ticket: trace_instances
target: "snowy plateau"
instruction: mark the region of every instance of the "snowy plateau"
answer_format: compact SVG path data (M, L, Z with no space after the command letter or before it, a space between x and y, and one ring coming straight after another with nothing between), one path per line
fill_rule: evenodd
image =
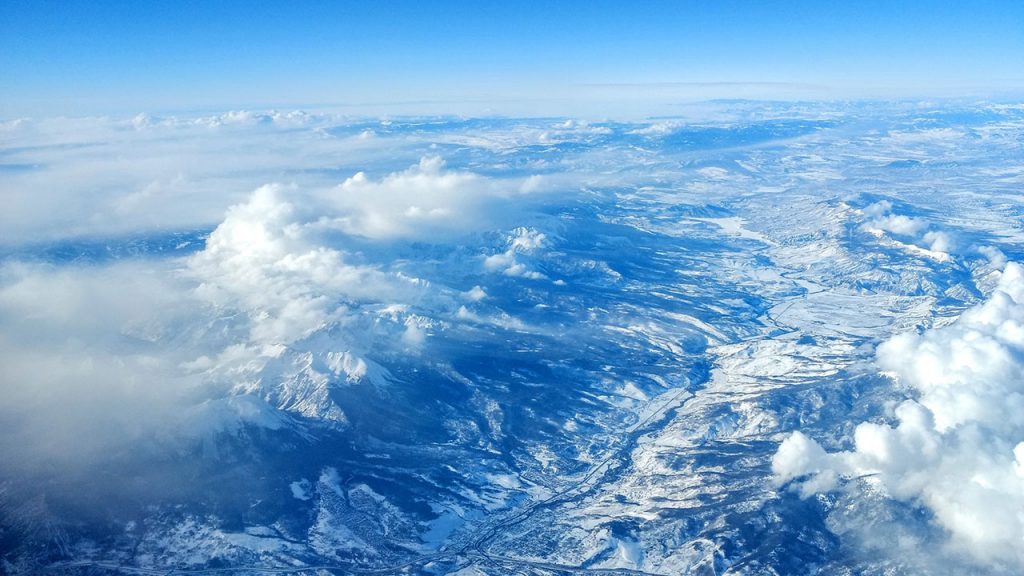
M883 575L1024 574L1024 267L1024 105L996 103L926 102L800 103L724 101L681 107L679 116L626 122L543 118L354 118L318 112L234 112L210 116L27 119L0 123L0 394L0 572L8 574L362 574Z

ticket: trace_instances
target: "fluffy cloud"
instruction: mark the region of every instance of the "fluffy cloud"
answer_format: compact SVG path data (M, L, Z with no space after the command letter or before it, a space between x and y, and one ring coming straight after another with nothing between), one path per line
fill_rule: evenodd
M0 457L11 473L37 470L58 463L65 468L99 466L125 451L174 446L247 425L276 428L285 422L275 408L301 411L318 402L325 403L325 394L312 400L273 390L296 372L293 362L316 352L324 374L308 374L327 388L332 380L360 381L376 368L358 355L372 344L372 334L356 325L359 318L392 301L415 302L422 296L426 283L367 265L350 265L343 251L326 246L314 226L310 226L284 197L290 191L277 185L258 188L248 201L234 206L208 238L205 249L186 259L125 261L93 266L58 266L9 262L0 267L0 363L5 367L0 376L0 422L8 432L0 442ZM420 345L426 335L423 322L406 313L394 323L409 345ZM302 340L331 324L345 327L327 343L302 344Z
M352 134L332 131L341 120L337 117L309 115L301 112L279 113L232 112L201 118L155 118L143 115L130 120L102 118L28 120L0 123L0 150L5 154L4 164L17 169L0 170L0 184L6 192L4 210L0 212L0 243L11 244L83 235L113 235L143 231L206 227L218 223L226 208L245 199L246 193L265 183L284 179L308 190L337 186L339 169L349 173L346 165L387 172L419 159L430 146L412 135L395 134L369 141Z
M521 227L513 231L507 240L507 249L503 252L484 257L484 265L487 270L500 271L506 276L521 277L537 280L546 279L545 275L528 267L526 263L520 260L520 255L527 255L538 252L546 243L546 235L535 230Z
M229 206L245 201L246 193L268 182L284 181L295 184L339 231L372 239L411 238L424 239L501 226L518 210L523 196L563 185L555 174L491 178L467 171L446 169L435 147L461 135L449 133L424 134L383 122L362 122L352 129L352 119L299 112L237 112L196 118L158 118L142 115L126 120L103 118L23 120L0 123L0 150L6 158L0 172L0 184L6 192L4 210L0 212L0 246L81 236L112 236L131 233L206 228L216 224ZM496 149L515 148L517 140L496 142ZM375 130L364 125L380 128L380 134L368 139Z
M335 216L324 220L345 233L370 238L434 238L492 227L498 214L513 207L505 203L497 210L495 204L517 194L531 192L537 188L536 177L504 182L485 178L469 172L444 170L444 160L435 156L427 156L406 170L389 174L378 180L371 179L364 172L358 172L324 197Z
M949 253L955 249L955 243L952 237L947 233L939 231L928 231L922 237L922 239L929 250L939 253Z
M403 341L411 345L423 344L429 325L407 313L408 305L422 300L428 283L402 274L382 271L389 263L350 264L338 232L384 242L404 238L424 238L463 233L504 217L515 210L497 210L489 203L500 202L509 194L518 194L519 180L501 182L466 172L445 171L440 157L424 157L417 165L373 181L360 172L335 189L308 193L291 186L271 185L258 188L247 201L231 207L222 223L208 237L205 249L189 258L186 275L199 283L195 293L211 306L242 311L249 326L246 346L290 345L325 327L352 317L367 303L376 303L381 310L405 310ZM502 258L500 269L511 276L544 277L516 260L516 255L534 252L544 243L544 235L532 230L516 229L506 253L491 258ZM470 295L477 300L484 296L482 288Z
M1006 255L1000 249L990 246L977 246L977 252L986 257L992 267L999 269L1003 268L1008 262Z
M927 250L937 255L947 255L956 249L956 244L951 235L945 232L931 229L927 220L894 213L892 203L883 199L864 208L861 212L870 219L863 224L865 229L877 235L887 232L899 236L910 237L916 246Z
M399 296L402 289L416 282L402 282L371 267L347 265L343 252L317 242L309 224L298 218L294 206L283 198L283 189L279 186L265 186L256 190L248 201L230 208L223 222L211 233L204 250L194 255L188 262L188 274L200 282L196 292L205 300L217 306L239 309L249 314L250 342L260 344L289 344L328 324L338 321L346 310L345 301L378 300Z
M264 185L225 211L223 219L209 235L202 250L182 259L135 261L94 266L50 266L7 263L0 272L0 320L7 336L0 337L0 361L5 367L0 385L5 400L0 411L6 430L18 430L0 442L0 458L20 468L44 462L93 464L146 438L169 442L232 430L241 423L266 427L282 426L276 408L343 421L327 390L338 382L356 383L382 372L367 356L377 345L408 352L423 348L438 321L422 313L453 314L459 300L481 301L487 295L479 286L465 295L438 287L394 269L384 250L383 260L355 262L344 246L355 236L382 241L464 233L515 213L496 205L518 195L530 179L499 181L471 173L445 170L441 159L428 156L410 168L372 180L360 172L338 187L307 190L295 185ZM510 239L508 271L523 268L513 257L539 249L544 235L525 230ZM247 125L270 120L231 114L222 123ZM135 119L141 130L151 128L149 119Z
M966 550L978 561L1024 567L1024 327L1024 267L1012 262L1006 266L996 290L986 302L966 311L956 323L924 332L899 335L882 344L877 351L877 364L914 392L914 398L905 400L894 409L895 426L865 422L856 427L853 451L828 454L818 444L797 431L784 440L771 465L779 483L792 482L804 495L836 488L840 478L869 476L893 498L919 502L931 510L936 522L949 532L954 544Z
M429 314L454 315L458 300L486 298L479 286L464 296L402 273L382 250L375 261L345 250L350 243L424 239L461 234L514 220L521 195L542 188L532 176L502 180L446 169L440 157L428 156L406 169L371 178L360 171L340 185L262 185L226 209L201 250L185 258L83 266L26 265L10 261L0 271L0 360L2 364L0 420L11 433L0 444L0 459L22 468L34 462L92 463L143 438L171 441L183 433L190 438L229 430L241 423L273 427L281 425L272 410L283 409L343 421L327 390L338 382L353 383L376 377L382 369L367 358L376 345L412 353L423 347L438 324ZM8 231L24 241L35 237L26 227L59 225L61 210L37 219L23 211L88 198L105 216L85 217L86 227L59 233L118 233L117 220L133 221L137 212L159 218L158 227L212 219L209 208L238 196L206 189L199 161L188 176L149 157L175 145L186 159L241 141L279 136L290 144L322 137L306 130L317 122L303 115L259 115L234 113L187 123L139 117L127 123L85 119L76 133L89 144L70 143L63 161L47 152L66 124L24 123L4 125L2 129L45 144L38 155L57 164L3 176L15 189L33 193L43 181L56 192L41 192L33 203L14 207L3 216L26 220ZM83 166L105 174L104 163L122 155L131 158L147 157L105 194L83 194L83 187L102 187L100 174L81 172ZM527 232L510 240L508 274L532 275L514 257L538 249L544 235ZM232 155L217 158L219 172L238 170L246 175L229 186L239 186L265 171L259 156L246 160ZM71 204L68 215L80 216L84 207ZM209 192L214 199L197 201L196 195ZM202 131L214 144L195 138ZM288 153L289 162L305 156ZM314 155L324 149L311 144Z

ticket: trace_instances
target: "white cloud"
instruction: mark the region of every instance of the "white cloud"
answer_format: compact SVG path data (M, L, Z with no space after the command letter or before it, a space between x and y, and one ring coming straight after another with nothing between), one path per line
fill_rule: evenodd
M945 253L951 253L955 248L955 244L953 238L947 233L939 231L929 231L924 234L922 239L927 245L928 249L934 252Z
M412 137L401 135L368 140L330 132L339 119L296 112L250 112L242 111L200 118L155 118L143 115L127 120L103 118L30 120L0 124L0 148L7 162L27 168L15 171L0 171L0 187L5 190L5 209L0 212L0 243L39 241L83 235L110 235L142 231L205 227L218 222L227 207L242 200L247 192L263 184L284 177L307 190L337 185L339 161L366 167L378 166L388 155L401 164L419 157Z
M307 198L296 189L273 185L258 188L248 200L229 209L222 223L209 235L204 249L183 260L140 260L96 266L53 266L7 263L0 271L0 363L5 367L0 378L0 419L9 433L0 444L0 459L27 467L59 462L62 466L96 465L127 446L141 447L146 441L175 442L231 431L243 423L276 429L284 424L276 408L332 412L323 389L340 376L355 382L380 370L360 356L372 345L375 337L357 324L360 317L375 314L374 305L420 301L427 284L402 274L385 272L374 266L348 264L344 251L326 245L320 231L286 197ZM423 345L428 325L404 312L392 324L407 346ZM287 380L306 378L324 385L310 399L274 389ZM328 342L302 343L315 333L331 325L342 327ZM294 360L305 354L323 370L302 375L305 365ZM261 398L274 400L270 407Z
M420 350L436 328L435 321L415 311L417 307L451 315L460 296L397 271L384 250L376 261L354 263L344 247L356 235L382 242L463 234L514 219L524 194L545 187L539 178L495 179L464 171L446 170L440 157L425 157L412 167L374 179L359 172L339 186L322 184L260 185L247 198L237 192L265 174L337 162L336 154L368 145L357 137L342 141L318 130L324 121L302 114L233 113L189 121L141 116L124 122L98 119L10 123L0 129L19 138L24 151L12 152L11 161L39 163L38 169L0 174L15 196L0 218L6 239L21 242L86 233L106 234L220 221L201 250L184 259L76 267L31 266L8 263L0 272L0 351L2 404L0 414L7 430L18 430L0 443L0 460L101 463L102 455L146 437L173 438L227 432L243 421L256 426L279 427L271 409L292 410L344 422L345 417L330 400L329 386L383 379L384 370L367 356L376 347ZM526 253L539 247L543 235L516 237L510 250ZM473 302L486 297L481 287L464 296ZM26 417L30 424L11 423Z
M279 186L265 186L256 190L248 202L231 207L224 221L210 234L205 249L190 258L188 274L200 282L196 294L213 305L240 309L249 315L251 342L261 344L289 344L328 324L338 321L346 311L344 300L370 299L376 301L398 296L404 288L412 288L414 283L384 274L372 267L347 265L343 252L317 243L308 223L299 220L293 205L283 199L283 189Z
M1008 261L1006 256L1002 251L995 247L991 246L981 246L977 248L978 252L988 258L989 262L992 267L1000 269L1004 267Z
M418 348L423 345L427 337L426 327L420 323L415 321L415 318L409 318L406 322L406 327L402 334L401 339L404 343L413 348Z
M476 285L471 289L463 294L465 298L471 301L476 302L483 300L487 297L486 291L478 285Z
M490 255L484 258L484 266L487 270L500 271L506 276L521 277L537 280L548 278L544 274L531 269L519 259L519 255L533 254L540 251L546 244L546 235L535 230L523 227L518 227L507 238L507 249L503 252Z
M820 491L828 491L835 487L838 477L831 467L830 458L822 447L802 433L798 431L792 433L780 446L772 461L772 470L779 482L785 483L802 476L812 475L798 486L802 496L806 497Z
M881 200L865 207L862 211L865 215L873 218L882 216L892 211L893 206L891 201L885 200Z
M864 225L870 229L893 233L901 235L912 236L927 228L927 223L920 219L892 213L893 204L885 199L865 207L862 212L871 219Z
M863 225L864 229L879 236L886 232L900 236L910 237L917 247L928 251L934 256L944 259L948 259L948 254L956 250L956 243L953 237L947 232L932 229L929 223L924 219L893 213L893 204L889 201L883 200L872 204L862 209L862 213L869 218Z
M927 227L926 223L919 219L909 217L902 215L889 214L872 220L870 224L873 228L902 235L915 235L923 229Z
M378 180L373 180L362 172L356 173L324 198L335 216L323 220L348 234L377 239L386 238L435 238L492 227L499 213L495 205L500 199L535 190L538 185L534 178L504 182L485 178L469 172L445 170L443 159L435 156L422 157L419 163L403 171L389 174ZM501 210L514 208L506 203Z
M0 338L0 419L4 433L0 439L0 458L9 468L31 468L59 463L66 467L91 465L141 439L170 438L185 430L176 429L182 413L192 402L190 396L204 387L199 379L180 373L177 366L194 352L195 327L207 311L191 303L181 281L175 280L169 269L153 264L126 263L100 268L55 268L39 265L7 264L0 272L0 323L5 327Z
M785 439L773 459L773 471L781 483L794 481L803 494L833 489L837 475L848 477L871 475L894 499L919 501L933 513L936 522L948 531L954 544L969 552L978 562L1024 567L1024 402L1024 267L1011 262L1006 266L996 290L986 302L966 311L956 323L922 333L897 335L877 349L877 364L913 391L915 397L900 404L895 411L896 426L863 422L855 430L853 451L828 454L816 443L798 432Z
M650 136L662 136L673 132L686 125L684 121L662 121L648 124L640 128L632 129L628 134Z

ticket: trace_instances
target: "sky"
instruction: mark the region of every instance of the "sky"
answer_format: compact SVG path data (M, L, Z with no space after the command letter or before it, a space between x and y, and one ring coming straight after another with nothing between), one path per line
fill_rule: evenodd
M311 1L278 3L163 1L2 1L0 14L0 117L129 113L257 107L379 107L399 113L427 102L457 113L466 107L498 112L516 102L541 114L545 102L626 101L650 99L932 97L976 95L1011 98L1024 92L1024 3L1017 1L938 2L737 2L659 1L513 2Z

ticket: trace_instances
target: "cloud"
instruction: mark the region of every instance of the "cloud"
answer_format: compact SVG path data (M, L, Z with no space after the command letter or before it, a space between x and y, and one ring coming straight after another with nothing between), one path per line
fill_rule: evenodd
M1002 251L995 247L991 246L978 246L977 251L988 259L991 266L998 269L1004 268L1008 261L1006 255Z
M316 415L344 424L345 417L330 399L331 386L383 381L385 372L370 356L392 350L418 354L439 328L438 317L456 317L457 301L484 299L483 288L466 295L405 274L387 246L390 242L431 241L491 228L509 229L530 199L560 184L549 177L520 173L504 179L446 167L440 156L423 154L453 134L424 134L384 122L367 122L348 132L342 117L303 113L238 111L201 117L59 118L0 123L0 150L13 170L0 170L0 187L8 192L0 219L0 243L11 256L0 265L0 392L3 429L16 431L0 441L0 460L22 468L45 462L96 464L125 447L160 441L175 444L242 426L280 426L274 411ZM160 234L188 229L192 241L209 229L203 249L184 258L79 265L30 265L14 261L40 243L91 235L99 245L124 245L124 234ZM380 249L363 252L369 242Z
M884 231L902 235L913 236L928 226L926 222L920 219L891 213L893 209L892 203L886 200L882 200L864 208L863 213L873 219L864 224L872 229Z
M866 422L857 426L854 436L854 450L829 454L802 433L795 432L781 444L771 466L779 483L793 482L803 495L834 489L839 478L870 477L894 499L919 502L930 510L937 524L949 532L953 544L965 550L978 562L1024 568L1024 354L1024 267L1012 262L1006 265L997 287L987 301L968 310L953 325L895 336L877 348L877 364L914 394L894 409L895 425Z
M517 180L497 181L471 173L446 171L440 157L426 157L408 169L373 181L360 172L335 189L307 191L278 184L259 187L248 200L229 209L223 222L208 237L205 249L190 257L184 275L198 283L195 294L210 306L243 313L248 332L241 342L259 356L275 355L277 346L292 346L328 326L352 323L374 303L381 314L402 326L400 341L414 348L423 345L432 325L425 317L412 313L407 305L425 302L429 283L402 273L383 270L392 263L385 261L375 264L353 264L340 246L352 235L381 242L462 234L515 213L500 203L522 183ZM544 278L540 273L527 269L515 256L538 251L546 240L542 233L522 228L509 237L509 247L499 268L507 275ZM467 295L477 301L486 295L480 287ZM373 338L353 337L352 341L368 341Z
M947 232L932 229L929 223L924 219L893 213L893 204L886 199L872 204L862 209L862 213L869 218L863 225L864 229L879 236L886 232L900 236L910 237L916 247L927 250L929 254L944 259L948 259L948 254L956 250L957 246L953 237Z
M297 376L293 359L316 349L316 360L325 387L339 377L359 381L377 369L359 355L372 345L373 335L355 325L361 316L374 313L372 303L417 302L426 284L407 276L347 262L345 252L325 245L320 234L284 196L298 190L272 185L258 188L247 201L233 206L207 240L204 249L185 259L124 261L95 266L58 266L7 262L0 270L0 363L5 367L0 378L0 421L7 432L0 444L0 459L8 463L8 473L55 465L70 467L98 466L130 448L140 452L165 444L173 446L247 425L269 428L284 426L277 408L300 410L327 399L298 398L273 388ZM423 322L412 323L407 313L393 323L408 345L421 345L427 333ZM331 339L331 347L302 342L327 326L348 326ZM314 407L329 413L330 405Z
M403 171L391 173L378 180L371 179L363 172L355 173L324 198L332 212L338 215L324 220L344 233L373 239L404 238L433 239L492 227L498 214L495 203L524 191L529 192L537 188L536 179L531 177L504 182L485 178L469 172L444 170L444 160L436 156L425 156L417 164ZM505 204L504 209L513 207Z
M198 118L154 117L142 115L126 120L100 118L27 120L0 124L0 149L6 162L26 167L17 171L0 171L0 185L5 191L5 209L0 212L0 244L45 241L84 235L101 236L145 231L207 227L219 222L226 208L243 200L248 192L267 182L286 180L308 190L338 185L337 171L347 165L389 170L419 158L428 145L401 133L371 140L332 131L340 119L297 112L253 112L243 111Z
M880 230L908 236L915 235L923 229L927 227L927 224L921 220L901 215L888 214L877 218L870 222L871 227Z
M183 288L168 269L150 264L126 263L100 268L58 268L8 263L3 267L0 285L0 323L5 327L0 340L0 362L4 367L0 376L0 421L5 432L0 443L0 456L9 472L31 470L58 462L65 467L78 467L105 460L140 440L172 437L181 411L192 404L192 395L200 390L203 383L179 372L176 366L191 355L195 323L204 311L193 306Z
M503 252L487 256L484 260L484 266L487 270L500 271L506 276L521 277L536 280L544 279L548 276L531 269L525 263L520 260L520 255L526 255L538 252L546 243L546 236L538 231L523 227L514 230L507 238L507 249Z
M772 460L772 470L779 482L784 483L803 476L810 476L798 485L801 495L807 497L815 493L834 489L839 477L833 469L829 456L821 446L797 430L791 434L780 446Z
M477 285L471 289L463 293L463 296L470 301L477 302L487 298L487 293L481 286Z
M56 468L69 473L87 473L115 461L141 461L153 454L174 454L193 443L240 430L244 426L279 429L289 420L258 395L236 395L238 386L273 363L283 344L295 341L325 321L312 313L330 309L319 304L327 298L358 297L352 286L372 291L376 272L335 265L337 255L311 248L298 241L290 246L278 238L288 223L276 229L268 223L288 222L282 204L271 201L272 193L261 189L254 201L231 212L206 251L189 260L132 260L97 266L58 266L9 262L0 266L0 356L0 429L0 460L5 463L4 477L39 474ZM360 379L372 369L362 359L347 353L325 352L322 364L338 376ZM256 233L241 236L253 250L248 255L241 245L227 246L243 220L264 230L261 244ZM378 294L388 294L378 282Z
M226 209L200 251L181 259L128 261L90 266L43 266L8 261L0 270L0 362L5 366L0 383L0 421L9 433L0 444L0 459L21 470L50 464L95 466L130 446L164 442L176 444L249 426L276 428L285 425L278 411L290 411L344 423L345 416L330 398L330 387L383 380L384 370L369 355L390 350L418 353L438 327L438 315L456 318L457 302L487 297L479 286L465 295L405 274L385 249L371 260L345 250L348 244L370 240L381 243L458 235L514 219L522 194L543 188L535 178L494 179L465 171L447 170L439 157L428 155L412 166L374 179L359 171L339 186L261 185ZM236 113L186 123L138 117L125 124L85 120L81 137L94 140L104 160L141 142L159 150L171 132L175 143L191 142L197 130L212 131L221 145L239 135L279 133L274 126L308 128L307 117ZM134 192L101 194L91 201L112 206L127 221L138 211L160 215L162 202L184 204L175 211L205 213L209 205L194 202L195 189L204 190L195 180L177 173L168 180L154 180ZM523 254L539 249L544 235L526 232L510 239L510 255ZM39 124L8 128L52 145L50 131L68 128ZM82 196L80 187L98 182L91 176L52 196L42 195L41 204ZM100 218L86 228L107 233L119 229ZM71 152L70 165L95 166L96 158L78 158ZM60 209L55 218L39 220L40 231L60 220ZM39 180L60 183L54 172L45 172ZM197 144L186 156L215 147ZM523 266L513 260L506 269L511 274ZM236 195L220 192L215 204ZM139 171L152 177L153 165Z
M922 236L922 240L926 243L928 249L934 252L945 253L949 253L954 250L955 244L951 236L947 233L939 231L929 231Z
M291 203L283 199L284 190L281 186L269 185L257 189L248 201L230 208L224 220L209 236L205 249L191 257L188 262L188 275L199 282L196 293L212 305L237 309L248 314L249 342L256 344L289 344L341 318L346 310L345 301L378 300L399 296L402 288L410 288L414 283L384 274L372 267L349 265L341 251L319 244L309 223L302 221Z

